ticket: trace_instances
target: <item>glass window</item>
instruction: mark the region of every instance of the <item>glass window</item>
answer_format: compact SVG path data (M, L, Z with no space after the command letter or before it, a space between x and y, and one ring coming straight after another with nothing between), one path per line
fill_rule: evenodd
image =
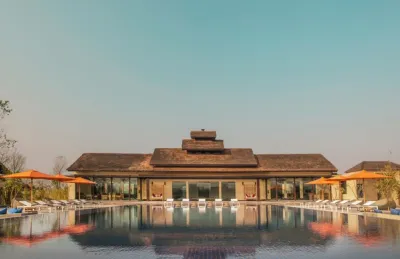
M300 196L300 199L304 199L313 200L314 198L314 187L315 186L306 184L307 183L312 181L314 179L312 178L301 178L300 187L303 191L302 190L303 197ZM296 178L296 192L297 190L297 181L300 179ZM301 194L301 189L300 192Z
M186 182L172 182L172 195L174 200L183 200L181 199L186 198Z
M277 185L276 183L276 188L277 198L279 199L283 199L284 197L284 192L285 178L277 178L276 181Z
M358 199L363 198L363 184L357 184L357 197Z
M189 183L189 198L192 199L204 198L209 199L214 199L219 197L219 182L198 182L196 183Z
M267 199L277 199L277 185L276 178L271 178L267 179Z
M342 193L343 194L347 194L347 185L346 181L342 181L341 183L340 181L340 186Z
M284 198L287 199L292 199L296 198L293 196L295 195L294 190L294 178L286 178L284 182L285 182L284 191Z
M130 197L131 199L135 199L139 198L137 196L137 178L130 178L131 189L129 191L129 183L128 181L127 186L126 188L130 193ZM129 198L129 193L127 194L128 198Z
M234 182L221 182L222 199L225 200L229 200L236 197L235 186L236 188L236 183Z

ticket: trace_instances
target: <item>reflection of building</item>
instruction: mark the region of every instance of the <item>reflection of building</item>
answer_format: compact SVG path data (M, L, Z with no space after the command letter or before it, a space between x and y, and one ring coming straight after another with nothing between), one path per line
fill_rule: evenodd
M241 200L290 199L309 199L315 191L313 186L303 184L322 176L328 177L338 170L323 155L319 154L264 154L254 155L251 148L225 148L223 140L217 140L215 131L191 131L191 139L183 139L181 148L156 148L152 154L85 153L67 169L70 171L74 171L76 175L89 178L97 182L96 186L82 186L81 190L85 195L94 194L97 198L106 199L121 199L164 200L169 197L177 200L188 198L195 200L199 198L205 198L209 199L220 198L227 200L234 198ZM75 188L71 185L70 196L74 196Z
M282 220L283 207L272 206L257 206L250 208L241 207L233 214L228 207L216 212L214 208L206 208L206 214L200 215L198 208L194 208L186 210L176 209L172 212L152 206L141 206L116 208L105 211L99 211L96 215L88 214L80 220L96 222L96 229L79 236L73 236L72 239L81 246L93 251L92 247L131 247L131 249L141 249L146 247L159 255L178 255L184 258L227 258L232 255L245 257L256 253L258 248L272 246L277 250L284 249L289 246L293 249L304 247L311 251L324 249L330 238L322 238L300 224L302 216L306 222L312 221L313 217L309 215L300 216L295 210L289 208L291 216L291 222L287 223ZM246 210L254 212L256 217L253 222L246 220ZM109 222L104 226L102 222Z

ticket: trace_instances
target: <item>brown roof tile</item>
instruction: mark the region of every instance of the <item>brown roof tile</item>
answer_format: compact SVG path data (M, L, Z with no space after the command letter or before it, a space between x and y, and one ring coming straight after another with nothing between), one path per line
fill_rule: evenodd
M189 154L184 150L180 149L166 148L157 148L154 152L150 164L154 166L191 167L257 167L257 162L255 158L251 149L225 149L223 154Z
M336 172L337 170L335 166L321 154L261 154L256 156L260 166L263 170L268 171L325 171L329 171Z
M135 171L140 170L147 170L153 168L149 165L149 161L151 157L151 154L135 154L113 153L84 153L66 170L71 171L131 171L133 168Z
M74 162L68 169L68 171L102 171L127 172L131 171L156 172L177 172L181 171L194 172L282 172L321 171L336 172L337 170L322 154L261 154L253 156L255 164L251 163L252 159L246 160L223 160L227 158L222 155L204 154L185 155L185 151L178 149L162 149L162 152L158 152L158 157L162 156L164 160L160 160L159 166L153 167L152 162L154 162L151 154L125 154L103 153L85 153ZM253 153L245 149L234 149L230 151L236 155L246 153L248 158ZM236 166L231 164L236 162ZM173 160L165 160L167 158ZM247 166L250 162L251 166Z
M385 166L389 164L394 170L400 170L400 165L392 162L386 161L364 161L360 163L345 171L345 173L348 173L360 171L364 170L372 172L381 171Z
M199 131L191 131L191 138L194 139L215 139L216 137L216 131L206 131L203 130Z
M222 140L202 140L188 139L184 139L182 142L182 148L183 150L196 151L223 151L224 149L224 144Z

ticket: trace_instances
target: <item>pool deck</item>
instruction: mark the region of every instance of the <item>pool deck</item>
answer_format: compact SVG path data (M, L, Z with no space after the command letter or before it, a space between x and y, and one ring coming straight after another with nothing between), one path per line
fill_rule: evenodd
M398 220L400 221L400 216L396 215L392 215L387 212L381 213L363 212L351 210L350 211L344 210L333 210L317 208L312 208L301 206L300 203L304 201L239 201L241 206L273 205L283 206L287 207L303 209L308 210L313 210L320 211L341 213L345 214L356 215L379 218L385 219ZM157 206L164 205L164 201L102 201L100 206L92 207L94 206L88 206L83 208L79 208L73 209L77 211L80 210L85 210L106 208L123 206L136 205L150 205ZM55 211L45 211L40 211L37 213L31 214L33 213L12 214L0 215L0 220L5 219L21 217L38 214L51 213ZM180 207L180 202L174 202L175 207ZM225 207L229 206L229 202L224 202ZM209 205L213 203L210 201ZM191 206L193 207L194 202Z

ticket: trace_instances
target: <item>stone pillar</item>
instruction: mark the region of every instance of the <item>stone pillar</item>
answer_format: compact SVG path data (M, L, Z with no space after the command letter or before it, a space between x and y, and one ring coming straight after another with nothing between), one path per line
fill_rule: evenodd
M150 181L148 177L146 180L146 195L147 201L150 201Z
M222 183L223 182L219 181L219 198L222 199Z
M190 199L189 194L189 183L190 182L186 181L186 198Z
M304 199L304 183L303 178L298 178L299 182L300 195L300 199Z
M113 200L113 177L111 177L111 196L110 200Z
M131 177L128 177L129 184L127 185L129 186L128 189L128 199L131 200Z

